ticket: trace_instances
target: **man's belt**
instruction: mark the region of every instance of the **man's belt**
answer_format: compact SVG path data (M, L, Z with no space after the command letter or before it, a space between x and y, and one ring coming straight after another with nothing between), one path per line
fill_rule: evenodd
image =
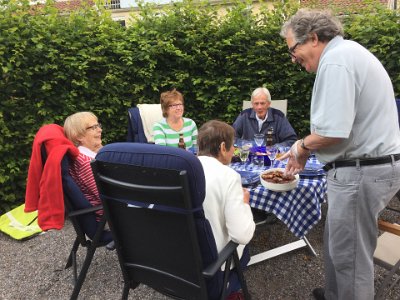
M391 154L393 155L381 156L383 157L369 158L362 159L346 160L340 160L329 163L328 163L322 168L326 171L329 171L330 169L344 167L360 166L375 165L390 163L393 161L397 161L400 160L400 154Z

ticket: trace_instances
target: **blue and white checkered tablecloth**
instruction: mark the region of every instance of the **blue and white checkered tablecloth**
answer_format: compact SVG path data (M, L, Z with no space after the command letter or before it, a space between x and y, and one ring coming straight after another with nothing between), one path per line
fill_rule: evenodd
M285 223L291 232L296 236L300 238L306 235L321 218L321 205L324 201L326 192L326 178L323 174L318 176L301 176L297 188L286 192L276 192L268 190L260 184L249 186L250 194L250 205L254 208L267 211L276 215L278 219ZM266 168L254 167L251 164L246 167L246 171L250 171L259 173ZM230 166L236 170L243 170L243 164L235 163ZM281 162L276 162L273 167L285 167ZM316 159L311 157L310 162L315 163Z

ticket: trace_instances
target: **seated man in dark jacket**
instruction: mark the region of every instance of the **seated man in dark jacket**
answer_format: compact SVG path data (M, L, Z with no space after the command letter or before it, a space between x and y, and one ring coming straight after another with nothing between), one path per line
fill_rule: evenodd
M273 143L282 146L290 146L297 140L297 136L294 130L285 116L281 111L270 107L271 103L271 97L267 88L259 87L252 92L251 99L252 107L241 112L235 121L233 125L236 137L247 140L253 140L255 133L262 133L267 135L267 131L271 128L273 129Z

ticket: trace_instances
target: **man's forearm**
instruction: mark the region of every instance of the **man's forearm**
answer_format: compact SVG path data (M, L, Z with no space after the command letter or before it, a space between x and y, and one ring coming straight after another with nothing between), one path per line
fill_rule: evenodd
M313 133L300 140L297 148L299 155L303 156L305 155L309 155L310 152L328 147L338 143L341 142L342 138L336 138L324 137L314 133Z

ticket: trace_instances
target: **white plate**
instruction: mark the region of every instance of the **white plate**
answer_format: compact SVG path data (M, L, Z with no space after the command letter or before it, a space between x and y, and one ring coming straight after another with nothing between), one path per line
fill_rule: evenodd
M282 192L291 190L297 187L299 179L299 175L297 174L295 175L295 179L292 181L288 183L284 183L282 184L278 183L274 183L268 182L262 179L262 175L270 172L278 170L283 172L286 170L283 168L273 168L265 171L260 174L260 181L263 186L268 189L273 191Z

